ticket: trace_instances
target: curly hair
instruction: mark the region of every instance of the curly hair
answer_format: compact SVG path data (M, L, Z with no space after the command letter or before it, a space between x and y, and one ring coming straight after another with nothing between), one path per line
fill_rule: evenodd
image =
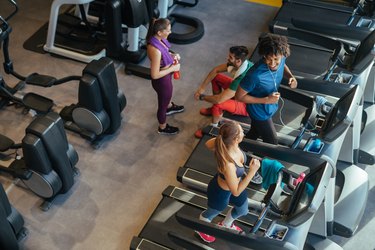
M290 50L288 42L287 37L279 35L269 33L265 33L259 37L258 50L258 52L260 56L281 55L287 58L290 54Z

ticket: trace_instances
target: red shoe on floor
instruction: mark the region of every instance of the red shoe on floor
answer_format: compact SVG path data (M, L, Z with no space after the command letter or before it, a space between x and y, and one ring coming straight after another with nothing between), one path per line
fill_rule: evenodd
M195 137L199 139L203 137L203 134L202 129L198 129L194 134Z
M219 222L218 225L219 226L231 229L236 231L241 232L243 231L241 228L237 226L233 223L231 226L232 227L225 227L222 222Z
M195 231L200 237L204 242L211 243L215 241L216 239L215 237L208 235L198 231Z
M206 116L211 116L212 114L212 108L201 108L200 110L200 114Z

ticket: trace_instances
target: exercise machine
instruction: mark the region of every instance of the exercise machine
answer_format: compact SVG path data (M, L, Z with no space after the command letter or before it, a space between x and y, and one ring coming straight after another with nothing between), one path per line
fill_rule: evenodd
M15 158L8 167L0 166L0 172L9 174L21 181L20 184L28 188L34 193L45 200L40 207L45 211L50 208L54 199L57 195L67 193L72 187L74 183L74 176L78 175L78 170L75 166L79 159L78 155L72 145L68 142L61 117L56 113L49 113L43 116L38 116L30 123L26 129L26 133L20 144L15 144L15 142L3 135L1 137L1 152L6 152L9 150L16 150L15 154ZM22 157L18 153L18 149L22 149Z
M149 0L147 3L149 12L148 10L150 20L154 17L167 18L171 20L172 32L169 36L168 39L170 42L178 44L187 44L195 42L202 38L204 34L204 24L198 19L194 17L190 17L182 14L175 13L171 13L175 8L176 6L180 5L184 7L193 7L198 4L198 0L194 0L193 2L186 2L179 0ZM125 73L131 75L135 75L147 79L151 79L151 73L149 68L138 64L132 63L127 63L125 66ZM176 23L180 23L187 26L191 26L191 31L185 33L181 33L175 32L173 25Z
M271 23L269 25L269 29L274 33L280 33L285 32L285 27L291 27L290 24L292 19L302 19L308 21L316 21L318 16L320 22L343 24L353 27L360 27L371 28L374 24L371 17L365 16L362 10L366 2L365 0L358 1L355 7L341 7L348 10L346 11L340 10L337 5L336 8L326 8L323 2L315 3L318 1L304 1L284 0L282 6ZM311 4L306 4L306 3L314 2Z
M116 133L120 129L122 118L121 113L126 106L126 98L124 94L118 87L118 83L113 61L106 56L98 60L94 60L85 67L79 83L78 96L78 103L67 106L62 109L59 114L64 119L66 128L81 135L81 137L89 140L94 148L99 148L105 138Z
M367 92L375 85L375 83L368 80L370 74L373 68L374 55L372 54L375 38L375 32L365 33L362 41L354 51L348 51L346 47L342 41L335 40L329 37L307 31L292 28L288 28L289 40L289 44L292 52L291 56L287 58L287 64L291 68L293 73L298 79L300 84L297 88L308 90L317 93L325 93L328 95L336 96L333 92L328 93L329 85L325 88L323 82L313 80L309 81L308 79L319 79L339 85L358 85L362 95ZM360 134L367 126L365 117L368 115L364 112L364 103L362 99L360 108L347 136L347 140L344 146L352 147L347 150L343 150L341 156L347 158L346 161L351 162L355 164L360 163L371 165L375 163L374 158L368 151L370 147L360 149ZM256 61L260 59L259 55L253 52L252 60ZM310 46L301 43L300 41L309 42ZM324 46L330 50L322 50L320 45ZM321 62L330 62L328 69L325 63ZM367 129L371 128L369 125Z
M150 21L146 0L113 0L101 1L101 17L96 19L102 20L105 23L91 24L88 20L86 10L90 8L83 8L82 5L90 5L94 0L54 0L51 7L50 17L46 43L43 48L50 53L59 55L76 60L88 63L96 59L106 56L119 61L137 63L141 62L146 57L146 52L142 47L142 43L140 35L140 29ZM80 7L80 17L66 13L59 15L59 11L62 5L75 4ZM123 25L126 26L127 39L123 40L124 30ZM94 30L98 24L102 29L99 31ZM76 37L85 37L85 39L79 39ZM90 30L86 27L92 27ZM64 30L66 34L62 34Z
M372 17L373 16L374 6L374 2L371 0L309 0L305 1L301 0L287 0L282 2L290 2L318 8L329 9L341 12L349 13L353 13L354 9L356 11L355 12L361 15Z
M361 97L361 93L358 86L354 86L338 101L335 104L324 118L319 116L315 124L317 130L313 130L307 141L303 143L302 149L298 149L305 130L301 130L299 135L289 147L295 148L299 152L308 152L328 161L334 167L335 171L331 178L324 204L321 208L312 225L310 232L314 234L326 237L334 234L349 237L354 234L362 217L367 200L368 188L368 176L366 172L353 164L338 160L342 145L348 130L358 109ZM204 142L213 135L205 135L202 140L189 158L184 167L179 170L178 179L179 180L189 186L203 191L207 187L208 181L215 171L215 161L212 154L205 149ZM256 153L252 143L262 143L250 140L247 140L239 146L247 152ZM215 134L218 129L211 129L206 131ZM250 188L254 189L254 185L250 185Z
M368 41L369 34L373 31L374 19L357 13L359 10L363 9L363 5L368 2L363 0L357 2L357 7L351 15L338 11L330 9L322 9L314 5L307 5L301 1L285 1L283 6L269 25L269 29L274 33L291 36L293 32L288 30L295 27L324 35L343 42L346 50L345 53L351 55L357 50L361 43L366 43L368 47L371 45ZM310 36L305 34L302 36L298 36L298 40L291 40L292 44L300 47L298 53L304 47L314 47L315 50L331 50L333 49L323 45L318 49L319 44L310 39L310 41L303 38L303 36ZM365 102L375 103L375 86L374 70L371 70L370 76L368 80L369 82L366 87ZM319 72L315 71L320 67L313 62L309 67L300 72L309 73L316 76ZM350 60L342 61L348 67L350 67ZM373 38L372 39L372 47L375 42ZM319 20L317 20L316 16L319 16ZM345 58L339 58L340 61ZM320 74L324 74L321 70Z
M173 43L180 44L189 44L197 41L203 37L204 33L204 23L197 18L175 13L172 13L176 6L188 7L192 7L196 6L199 2L199 0L194 0L193 2L189 2L180 0L158 0L158 8L160 13L159 18L167 18L171 20L172 26L177 23L180 23L191 27L191 31L186 33L177 33L172 27L172 33L169 35L168 40Z
M118 87L118 83L113 61L107 57L103 57L98 60L94 60L87 65L83 70L82 76L69 76L58 80L51 76L34 73L26 77L19 74L14 70L13 63L10 59L8 47L9 47L9 36L11 28L5 18L3 19L0 37L3 42L4 66L5 72L12 75L21 80L14 88L10 88L0 76L0 105L4 106L9 103L15 103L20 104L28 109L32 109L37 111L37 113L46 113L50 112L53 106L53 101L49 99L34 93L27 93L22 99L18 98L14 95L17 90L22 87L29 84L44 87L49 87L64 83L72 80L79 81L78 98L78 103L63 108L60 113L65 122L66 128L78 133L84 138L88 139L96 149L98 148L106 137L115 133L120 127L122 118L121 113L126 105L126 98L124 94Z
M217 218L212 223L206 223L198 220L200 214L207 204L206 195L181 188L169 186L163 193L163 198L138 236L133 238L130 249L147 249L147 246L155 246L158 250L161 246L168 249L177 249L181 248L192 249L256 249L260 248L281 249L302 249L311 223L315 213L323 200L327 185L333 170L332 166L319 158L305 152L301 154L294 150L283 147L280 152L271 145L260 145L256 150L257 155L265 156L303 168L307 171L307 177L293 191L291 196L282 194L281 182L288 183L291 177L297 175L289 170L284 169L278 173L278 181L260 196L262 206L257 208L251 207L247 215L238 219L236 223L245 231L242 235L215 225ZM191 228L216 236L216 241L207 246L199 241ZM306 185L313 187L314 192L309 194L306 190ZM279 230L284 232L283 237L275 238ZM219 216L224 216L230 206Z
M27 235L27 230L24 226L24 220L22 216L15 207L11 205L6 194L4 188L0 183L0 248L4 250L16 250L20 249L19 244Z

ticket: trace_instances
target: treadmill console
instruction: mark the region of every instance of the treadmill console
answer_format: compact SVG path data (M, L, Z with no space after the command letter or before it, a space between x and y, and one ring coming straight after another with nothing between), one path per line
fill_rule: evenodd
M337 74L336 77L334 77L333 81L336 83L346 84L350 84L352 83L353 75L354 74L343 73L345 72L341 72Z

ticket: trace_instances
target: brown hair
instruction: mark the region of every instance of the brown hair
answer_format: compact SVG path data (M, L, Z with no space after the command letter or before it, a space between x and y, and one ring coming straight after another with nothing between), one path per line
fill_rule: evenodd
M235 58L235 59L239 59L243 62L247 59L249 52L249 50L244 46L232 46L231 48L230 46L229 52L233 54Z
M170 20L166 18L159 18L157 19L153 18L150 23L146 37L146 40L148 43L152 36L153 36L157 34L157 32L167 29L168 25L170 24Z
M266 34L261 35L259 39L258 48L258 52L260 56L281 55L287 58L290 54L290 50L288 42L287 37L279 35L268 33L264 33Z
M229 149L234 143L235 139L239 137L241 132L238 123L234 121L228 121L221 125L221 126L219 130L219 134L216 139L215 142L215 154L218 166L218 168L219 172L223 172L224 168L227 163L236 163L233 159L229 154Z

